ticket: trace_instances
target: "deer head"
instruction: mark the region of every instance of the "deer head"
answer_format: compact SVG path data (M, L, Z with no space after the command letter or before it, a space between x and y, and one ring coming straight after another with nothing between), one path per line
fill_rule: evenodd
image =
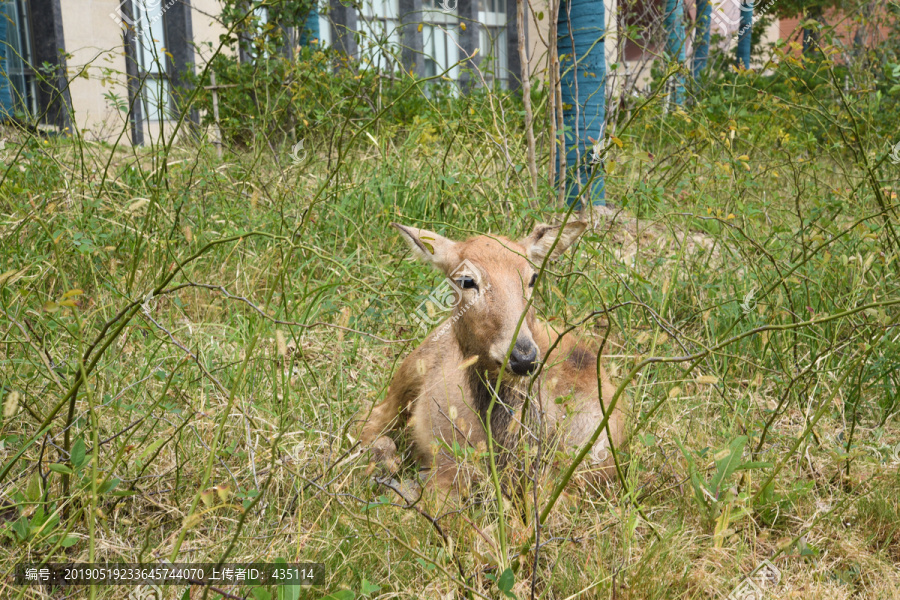
M542 357L532 334L536 319L529 302L539 269L546 258L553 260L559 256L582 234L587 226L582 222L570 222L563 226L537 225L530 235L517 242L498 236L477 236L463 242L457 242L430 231L394 224L409 244L415 256L432 265L448 277L458 294L450 321L453 337L466 358L477 357L476 368L481 372L498 373L509 352L508 370L519 377L533 373Z

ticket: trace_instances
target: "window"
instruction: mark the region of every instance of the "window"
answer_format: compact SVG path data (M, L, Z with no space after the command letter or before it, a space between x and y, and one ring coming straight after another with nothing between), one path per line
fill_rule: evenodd
M446 72L445 76L454 80L458 78L459 44L458 28L459 18L457 12L458 0L445 0L441 3L436 0L423 0L424 20L423 30L424 76L431 77ZM450 10L443 10L444 5L454 8Z
M320 0L318 7L318 22L319 32L318 36L320 49L321 48L332 45L331 36L331 23L328 14L330 10L329 2L324 0Z
M138 71L138 76L142 84L140 95L145 121L162 121L172 117L172 103L169 83L166 71L166 48L162 3L151 0L133 0L133 7L136 36Z
M399 66L399 61L396 56L400 51L399 0L364 0L358 16L358 28L360 36L359 49L360 55L363 65L373 67L380 70L393 71Z
M504 89L508 88L509 75L506 0L482 0L484 8L479 14L479 20L482 24L479 43L480 51L484 57L481 62L481 70L484 74L486 82L497 84Z
M37 115L34 71L31 66L33 61L32 55L30 29L26 3L22 0L13 0L0 4L0 116L11 116L17 114Z
M424 62L424 76L431 77L444 73L446 78L455 79L459 76L457 64L459 51L455 31L446 29L448 27L435 24L423 26L423 45L425 57Z
M486 27L481 28L480 47L485 56L481 64L481 69L488 83L497 82L505 90L508 86L508 55L507 32L505 27Z
M252 37L250 42L249 55L250 59L255 62L258 58L269 59L268 44L270 39L269 30L269 11L267 7L258 7L253 10L253 17L250 22L253 24ZM258 43L263 43L264 47L262 53L258 52Z

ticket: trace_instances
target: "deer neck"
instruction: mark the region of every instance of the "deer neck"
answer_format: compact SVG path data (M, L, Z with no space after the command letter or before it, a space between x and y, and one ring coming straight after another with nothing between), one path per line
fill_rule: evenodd
M473 405L484 423L488 423L488 411L491 410L490 425L493 436L502 440L506 435L515 412L522 404L527 392L528 378L517 377L507 372L498 386L497 374L486 371L477 364L467 368L468 387L473 399ZM493 409L490 408L493 399Z

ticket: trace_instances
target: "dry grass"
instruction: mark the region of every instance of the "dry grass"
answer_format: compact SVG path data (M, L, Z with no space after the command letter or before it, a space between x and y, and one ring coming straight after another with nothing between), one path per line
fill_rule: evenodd
M444 154L378 136L385 148L360 147L314 203L311 199L329 174L327 156L314 156L302 172L278 170L265 150L217 165L209 148L175 148L161 188L151 171L135 177L129 167L162 164L154 152L117 156L104 188L82 174L77 145L62 141L26 157L26 169L6 182L0 206L0 273L25 271L0 289L0 383L4 400L19 394L0 427L0 465L11 465L1 485L0 563L42 560L152 562L166 557L195 562L229 561L317 561L327 565L327 584L298 594L315 599L341 589L372 597L501 597L495 579L516 556L501 557L496 496L488 485L435 524L389 486L413 496L418 483L417 467L407 459L391 482L372 472L349 435L360 412L382 397L396 364L423 336L408 316L437 277L409 262L387 224L399 218L463 238L471 230L517 235L530 228L524 192L492 145L473 135L466 153ZM773 178L790 147L753 157L753 169L724 173L720 144L688 158L687 193L666 192L649 213L634 218L632 193L647 176L637 162L609 179L610 195L632 206L585 237L567 260L555 266L540 294L540 311L562 323L577 323L602 306L623 306L583 323L585 330L613 329L608 361L618 382L627 382L634 432L624 481L602 490L568 489L543 525L536 569L533 545L523 553L511 592L519 597L566 598L722 598L766 558L783 573L772 598L897 598L900 587L900 480L892 450L900 441L891 367L896 363L896 255L872 196L841 189L835 157L824 156L799 170L797 185ZM534 510L546 505L569 457L550 457L534 477L537 507L529 494L504 498L509 548L526 547L535 529ZM737 458L759 464L729 475L712 509L703 504L690 477L708 481L716 473L715 457L742 435L750 439ZM71 404L67 399L44 437L39 425L79 379L79 358L95 340L111 340ZM80 598L89 592L19 587L0 577L0 598ZM811 195L797 217L795 190L813 181L841 198L840 209L823 209ZM50 467L72 465L71 450L81 439L91 460L68 481ZM635 134L621 153L644 151L673 141ZM135 309L119 332L100 335L102 326L133 301ZM448 199L435 172L472 180ZM203 598L204 589L172 588L167 597ZM97 598L122 598L124 587L93 588ZM146 296L182 263L184 268L151 300ZM674 361L745 333L693 361ZM687 129L668 121L661 130L676 140ZM87 165L101 166L106 149L95 147ZM35 526L37 511L61 517ZM646 364L628 380L632 369L653 356L669 360ZM474 176L471 155L485 158ZM69 445L63 431L72 405ZM248 587L222 589L245 598ZM73 288L74 306L59 305ZM767 492L761 485L780 466Z

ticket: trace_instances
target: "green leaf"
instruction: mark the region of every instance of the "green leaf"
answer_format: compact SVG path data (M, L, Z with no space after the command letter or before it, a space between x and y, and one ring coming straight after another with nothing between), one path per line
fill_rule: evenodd
M36 529L41 527L45 521L45 513L43 505L39 505L34 512L31 517L31 527Z
M717 471L710 482L709 489L717 498L722 486L726 485L731 476L737 469L740 464L741 457L748 440L747 436L741 435L736 438L730 443L726 454L717 460L715 460Z
M650 447L655 447L657 444L657 438L651 434L644 435L638 435L644 445Z
M511 591L515 581L515 577L512 569L508 567L499 577L497 581L498 589L506 596L510 598L515 598L515 595Z
M29 525L27 517L22 517L16 521L12 524L12 528L22 541L26 540L28 536L29 530Z
M711 506L704 490L705 488L699 476L694 459L690 452L686 449L678 438L675 438L676 443L684 456L688 464L688 469L692 487L696 498L701 507L708 511L710 510Z
M365 506L360 509L364 512L374 509L389 505L391 500L386 495L382 495L377 498L377 502L370 502Z
M278 596L279 600L298 600L301 590L301 586L297 585L284 585L277 588L278 592Z
M76 536L67 536L61 541L60 545L65 548L70 547L74 545L81 539Z
M86 448L83 439L79 438L73 445L71 449L70 458L72 466L76 469L82 467L85 461L86 453Z
M800 549L800 556L809 556L816 557L820 555L820 550L812 544L808 544L801 548Z
M29 480L29 482L25 492L26 499L30 502L37 502L41 497L41 484L42 482L39 474L36 471Z
M151 455L161 446L166 442L166 438L160 438L152 443L143 450L136 460L143 461L144 458Z
M252 590L252 594L255 600L271 600L272 596L267 590L261 587L257 587Z
M104 483L99 489L98 492L100 494L105 494L110 492L116 488L119 484L120 480L116 478L112 478Z
M381 589L381 587L375 584L371 583L365 578L363 577L360 591L362 595L367 596L379 592Z
M74 472L69 467L59 463L50 464L49 469L54 472L62 474L71 474Z
M427 562L421 558L416 558L416 562L420 564L426 571L430 571L435 569L436 567L434 563L428 562Z

